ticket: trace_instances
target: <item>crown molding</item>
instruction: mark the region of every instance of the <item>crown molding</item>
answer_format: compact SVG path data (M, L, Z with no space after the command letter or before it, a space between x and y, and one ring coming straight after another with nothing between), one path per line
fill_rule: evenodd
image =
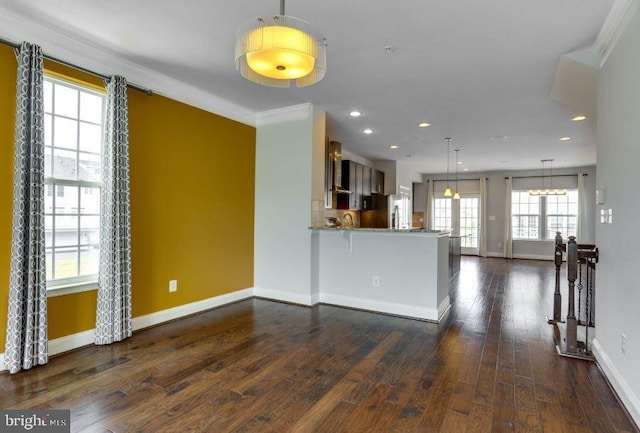
M309 102L301 104L290 106L264 111L257 113L256 118L256 126L263 126L272 124L307 119L312 115L312 106Z
M631 19L638 9L640 5L640 0L615 0L615 1L599 33L593 46L594 50L600 58L600 67L602 67L613 49L619 38L626 28Z
M221 116L252 126L256 126L256 113L204 90L157 72L128 60L120 53L63 29L40 21L34 21L1 6L0 7L0 37L18 43L24 40L40 45L46 54L105 75L118 74L126 77L128 81L141 87L148 88L153 92Z

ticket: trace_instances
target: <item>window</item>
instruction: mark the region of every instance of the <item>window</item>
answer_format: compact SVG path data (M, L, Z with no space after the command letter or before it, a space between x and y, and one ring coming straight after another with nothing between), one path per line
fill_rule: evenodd
M574 190L567 192L567 195L561 196L546 196L547 239L555 239L556 232L560 232L566 238L569 236L576 236L577 231L578 209L578 192Z
M540 209L540 196L530 196L527 191L512 191L512 221L513 239L539 239Z
M557 231L561 232L564 237L575 236L577 231L578 209L578 190L569 190L565 196L529 196L528 191L512 191L512 227L513 239L553 240Z
M447 198L434 198L434 211L433 230L451 230L452 224L451 199Z
M70 83L45 75L44 84L45 128L45 216L46 270L48 287L85 282L95 280L98 272L99 254L101 169L101 159L103 128L104 94L89 88Z

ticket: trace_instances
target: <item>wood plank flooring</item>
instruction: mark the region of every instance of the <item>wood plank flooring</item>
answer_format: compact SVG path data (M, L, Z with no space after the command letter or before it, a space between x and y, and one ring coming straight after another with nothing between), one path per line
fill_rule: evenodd
M538 433L613 433L638 432L610 390L596 364L556 356L552 328L544 319L552 310L554 268L551 262L526 261L464 257L459 275L452 280L452 308L441 325L323 305L310 308L252 299L135 333L129 340L109 346L89 347L51 359L50 364L14 375L0 374L0 408L42 408L71 409L73 432L213 432L310 433L314 432L445 433L519 432Z

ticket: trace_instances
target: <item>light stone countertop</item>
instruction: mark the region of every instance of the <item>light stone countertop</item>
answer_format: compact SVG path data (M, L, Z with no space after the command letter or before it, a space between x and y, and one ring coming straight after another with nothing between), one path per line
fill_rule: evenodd
M309 229L314 230L330 231L343 232L369 232L392 233L423 233L443 235L447 235L450 233L447 231L433 230L429 230L420 228L404 229L376 228L353 228L331 227L322 226L316 227L310 226Z

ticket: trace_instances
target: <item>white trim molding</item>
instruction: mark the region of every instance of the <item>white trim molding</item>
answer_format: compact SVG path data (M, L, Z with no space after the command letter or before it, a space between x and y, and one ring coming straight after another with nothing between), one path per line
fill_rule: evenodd
M445 308L443 303L448 302L448 297L437 309L431 308L416 307L412 305L398 304L368 299L351 297L327 293L321 293L320 298L320 302L324 304L340 306L364 310L379 313L383 313L410 318L415 318L438 323L440 318L439 313L440 308ZM446 313L445 309L442 314Z
M256 114L256 126L263 126L278 123L288 122L310 118L312 111L312 105L309 103L295 105L259 112Z
M640 400L633 392L600 344L595 338L592 345L594 354L598 363L609 382L614 389L623 404L636 424L640 426Z
M148 88L154 92L184 103L251 126L255 126L256 117L255 112L204 90L171 77L164 75L125 59L117 47L104 45L73 33L69 30L41 20L37 21L0 6L0 26L3 38L12 39L16 44L26 39L41 46L46 54L106 75L117 74L126 76L131 83Z
M306 306L312 306L318 303L317 296L312 296L309 294L304 294L272 289L261 287L253 287L253 293L255 297L295 304Z
M554 256L552 255L545 255L523 254L517 254L513 253L513 259L522 259L537 260L541 260L550 261L554 260Z
M132 328L135 331L183 317L198 313L214 308L240 301L247 299L253 298L253 288L245 289L195 302L167 309L132 319ZM51 340L48 342L49 354L50 356L62 353L95 343L95 329L89 330ZM0 353L0 371L4 371L4 353Z
M600 61L600 67L602 67L613 49L619 38L626 28L631 19L638 9L640 5L640 0L615 0L607 17L599 33L593 46L593 49L599 57Z
M136 317L132 319L132 326L134 331L156 325L176 319L194 314L214 308L233 303L253 297L253 287L245 289L186 304L152 313L144 316Z
M449 296L446 296L444 300L442 301L438 307L438 323L440 322L449 310L451 306Z

